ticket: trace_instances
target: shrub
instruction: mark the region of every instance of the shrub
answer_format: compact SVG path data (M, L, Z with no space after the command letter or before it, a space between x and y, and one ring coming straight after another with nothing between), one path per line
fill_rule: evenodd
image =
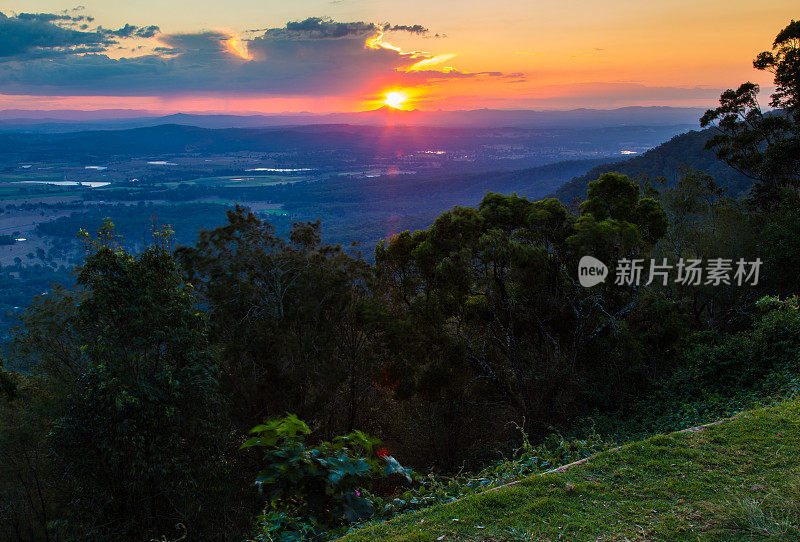
M597 413L591 418L604 434L615 434L618 439L641 438L653 432L671 431L694 426L738 412L800 391L800 302L796 296L783 300L768 295L754 304L759 312L749 329L731 334L709 332L696 334L682 355L682 366L647 400L639 403L630 415L609 414L603 415Z
M263 468L254 481L267 497L267 503L263 514L258 519L256 541L293 541L311 538L326 539L341 533L349 526L371 519L376 513L375 503L380 499L371 493L382 481L384 491L398 484L411 482L411 472L400 465L381 444L379 440L359 431L314 446L305 442L311 430L304 422L292 414L282 418L272 419L250 430L254 436L242 444L242 448L258 447L264 449Z
M684 370L679 372L671 386L675 392L684 394L689 398L701 398L716 394L722 397L733 397L747 395L767 396L787 393L800 384L800 307L796 296L783 300L769 296L757 301L756 306L761 312L751 329L738 333L724 336L716 341L702 336L695 346L687 351L687 364Z

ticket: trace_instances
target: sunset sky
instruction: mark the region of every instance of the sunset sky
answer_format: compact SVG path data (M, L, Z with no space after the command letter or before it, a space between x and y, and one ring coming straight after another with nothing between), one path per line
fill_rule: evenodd
M237 0L215 1L193 0L83 1L81 9L58 1L0 2L0 109L145 109L157 112L191 111L244 112L353 111L375 108L385 103L408 109L533 108L537 109L612 108L633 105L712 106L722 90L749 79L768 86L770 79L752 69L750 61L759 51L768 49L778 31L800 14L796 0L739 1L675 0L648 3L640 0L496 0L492 1L382 0Z

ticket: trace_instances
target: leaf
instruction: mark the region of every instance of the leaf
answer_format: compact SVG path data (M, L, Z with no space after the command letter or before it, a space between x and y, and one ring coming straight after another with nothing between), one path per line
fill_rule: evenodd
M328 479L331 485L335 486L344 478L348 476L353 476L362 477L367 473L371 472L371 468L365 460L361 459L351 459L346 453L342 453L337 456L330 457L327 461L330 471L328 475Z
M343 500L344 510L346 519L351 523L356 523L370 519L375 514L375 509L373 505L368 499L358 496L352 491L345 494Z
M269 436L265 436L253 437L245 441L240 447L240 449L243 449L255 446L266 447L270 447L276 445L277 438L273 435Z
M411 475L414 471L411 469L402 467L398 461L391 456L387 456L385 459L387 463L383 473L386 476L394 474L399 474L405 477L409 483L412 481Z

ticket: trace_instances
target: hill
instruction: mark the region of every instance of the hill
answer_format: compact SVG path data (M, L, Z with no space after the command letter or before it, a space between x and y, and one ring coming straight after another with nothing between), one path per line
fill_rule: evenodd
M623 161L597 166L584 175L577 177L560 187L553 195L566 204L585 196L588 183L595 180L604 173L613 171L633 177L646 174L650 178L665 177L669 185L676 183L680 175L680 170L684 165L711 174L719 185L728 187L728 195L736 197L747 191L752 184L752 180L739 173L717 159L713 152L704 149L704 145L712 135L711 130L693 131L676 136L639 156Z
M618 156L627 149L642 150L651 148L686 129L685 125L665 126L625 126L577 129L478 128L429 127L399 125L388 127L336 124L283 127L213 129L175 124L131 129L56 133L0 132L0 166L15 168L23 164L46 162L65 162L86 164L143 157L182 157L200 162L200 156L240 153L257 153L286 164L302 163L304 167L330 167L347 168L381 165L381 161L406 169L445 163L441 171L479 171L522 169L565 160Z
M379 540L428 541L594 540L800 540L800 401L794 399L769 408L745 412L733 418L698 429L654 437L594 456L585 462L559 472L535 476L487 492L397 518L383 524L359 530L341 539L349 542Z

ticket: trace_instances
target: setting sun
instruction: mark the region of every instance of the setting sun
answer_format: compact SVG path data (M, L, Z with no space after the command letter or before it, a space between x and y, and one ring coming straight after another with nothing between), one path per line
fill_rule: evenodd
M389 106L393 108L401 109L403 105L409 98L407 94L403 92L399 91L393 91L385 94L384 103Z

